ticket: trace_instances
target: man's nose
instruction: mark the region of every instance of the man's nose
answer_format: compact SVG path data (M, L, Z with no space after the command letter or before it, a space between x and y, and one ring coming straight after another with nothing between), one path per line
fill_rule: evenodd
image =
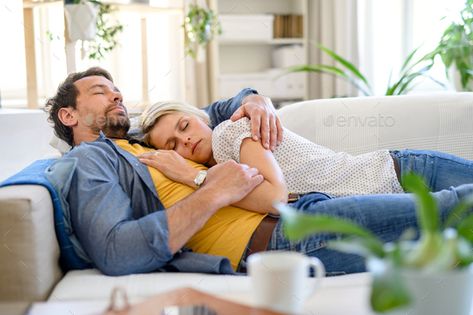
M113 96L113 101L116 103L121 103L122 101L122 96L120 92L118 91L113 91L112 98Z

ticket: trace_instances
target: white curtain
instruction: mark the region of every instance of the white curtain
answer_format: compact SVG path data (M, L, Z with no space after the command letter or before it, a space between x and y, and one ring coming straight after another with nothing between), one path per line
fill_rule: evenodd
M308 25L309 33L309 63L314 64L336 65L333 59L314 46L318 43L324 45L352 63L357 67L359 58L358 51L357 7L357 0L309 0L309 21ZM358 91L351 85L347 82L330 75L324 74L311 74L309 77L309 99L348 96L354 96L358 95Z

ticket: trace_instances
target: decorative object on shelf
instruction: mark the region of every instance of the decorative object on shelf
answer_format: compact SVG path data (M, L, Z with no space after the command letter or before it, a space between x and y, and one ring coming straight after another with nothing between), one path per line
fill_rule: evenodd
M215 36L221 33L221 27L216 13L212 10L196 4L190 4L183 26L184 30L185 38L186 54L194 58L198 61L203 61L205 58L205 50L209 42L215 38Z
M269 41L273 40L273 33L274 15L270 14L221 14L219 18L221 26L222 34L218 38L220 42L248 42Z
M434 52L439 55L446 68L446 75L453 80L457 90L472 91L473 89L473 64L473 0L466 0L464 8L460 12L460 20L452 22L445 30ZM459 79L454 78L459 76ZM450 68L452 71L448 72Z
M70 41L85 40L92 40L95 38L97 31L96 21L99 10L99 6L96 2L88 1L82 1L79 0L75 1L65 1L64 8L67 23L68 35Z
M341 65L340 67L336 66L321 64L309 64L293 66L288 68L288 72L310 72L330 74L346 80L357 88L363 95L368 96L373 95L370 83L367 79L355 65L321 44L318 44L317 47ZM419 48L415 48L406 58L400 70L399 78L395 82L391 83L391 76L384 95L400 95L407 94L414 86L415 80L419 77L426 77L432 80L439 85L445 86L440 82L427 74L432 67L434 63L435 52L429 53L416 60L413 59Z
M294 14L284 15L280 15L278 14L274 16L273 37L276 38L303 38L303 16Z
M114 49L118 44L118 34L123 31L123 25L117 22L114 23L109 20L109 16L113 11L111 4L105 4L97 0L65 0L65 6L66 19L68 27L68 36L71 41L79 40L83 41L83 47L82 52L84 56L86 53L88 58L94 60L100 60L104 58L106 54ZM88 42L84 48L84 41Z
M473 204L473 195L468 196L452 211L442 226L436 200L429 192L427 187L421 177L412 173L401 177L404 188L414 193L418 205L417 215L420 234L419 239L415 241L416 233L412 230L405 231L398 241L385 244L368 230L349 221L325 215L314 215L304 214L286 205L280 204L277 207L281 214L286 234L290 240L297 240L314 233L336 233L350 237L343 239L339 237L333 241L329 241L329 248L366 257L367 266L373 277L370 300L372 309L377 312L385 312L400 308L409 308L409 314L415 315L428 314L446 314L469 315L471 306L473 291L473 233L473 215L471 211Z

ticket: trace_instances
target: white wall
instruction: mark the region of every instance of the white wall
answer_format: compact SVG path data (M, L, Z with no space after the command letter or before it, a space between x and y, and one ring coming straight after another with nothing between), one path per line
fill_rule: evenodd
M5 179L14 174L37 159L47 158L49 157L58 156L58 151L52 148L49 144L53 134L53 130L47 122L47 114L41 110L28 110L0 109L0 181Z

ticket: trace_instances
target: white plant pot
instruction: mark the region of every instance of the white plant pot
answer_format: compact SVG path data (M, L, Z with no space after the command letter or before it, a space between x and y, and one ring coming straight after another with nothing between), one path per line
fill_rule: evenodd
M64 7L67 25L69 38L70 41L83 40L93 40L96 35L96 23L97 15L99 10L98 6L92 3L88 2L84 2L79 4L68 4L64 5Z
M473 91L473 81L471 78L466 88L463 88L461 82L461 78L460 74L455 65L456 64L452 64L448 71L448 76L451 83L455 90L459 92L466 91Z
M460 270L455 270L434 274L430 274L417 270L402 270L401 275L412 297L412 303L408 308L388 313L391 315L470 315L473 296L473 269L471 265L470 267Z

